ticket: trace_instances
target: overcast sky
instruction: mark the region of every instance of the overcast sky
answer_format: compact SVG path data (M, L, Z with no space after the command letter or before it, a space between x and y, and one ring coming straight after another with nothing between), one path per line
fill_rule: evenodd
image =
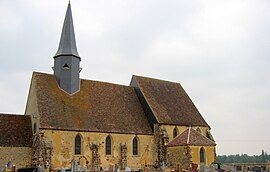
M81 78L128 85L133 74L162 79L181 83L205 119L211 127L211 132L217 141L217 154L234 154L239 153L260 154L262 149L270 153L270 124L269 120L270 110L270 0L228 0L224 1L206 0L87 0L72 0L71 3L78 51L82 59L81 64L82 69ZM0 112L7 113L24 114L31 77L33 71L52 73L53 57L57 50L68 0L0 0L0 59L1 63L0 72Z

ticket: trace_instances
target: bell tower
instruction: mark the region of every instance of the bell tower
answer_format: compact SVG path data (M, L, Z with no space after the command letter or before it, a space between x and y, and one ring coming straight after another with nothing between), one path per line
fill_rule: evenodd
M59 87L69 94L71 94L75 93L80 90L80 79L79 75L81 70L80 65L81 58L80 57L77 51L73 22L70 2L69 2L66 13L61 36L58 50L55 55L54 58L54 64L53 71L54 69L54 74L58 83Z

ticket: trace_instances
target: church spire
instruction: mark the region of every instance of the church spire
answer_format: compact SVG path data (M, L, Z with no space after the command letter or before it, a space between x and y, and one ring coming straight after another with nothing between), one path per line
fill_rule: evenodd
M61 37L58 50L54 57L55 58L62 55L72 55L80 59L79 55L77 51L75 36L73 24L72 13L71 8L70 1L69 1L67 9L63 26L62 31Z
M53 66L54 74L55 76L58 84L61 89L70 94L74 94L80 90L80 79L79 74L81 70L80 65L81 58L80 57L77 51L75 36L72 17L71 6L69 1L69 3L67 9L63 27L60 41L58 50L54 57L54 68Z

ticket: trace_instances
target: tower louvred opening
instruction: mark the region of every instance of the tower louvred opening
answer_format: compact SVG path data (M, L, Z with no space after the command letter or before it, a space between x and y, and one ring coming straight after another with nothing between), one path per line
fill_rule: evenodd
M70 69L69 65L67 64L66 63L63 67L63 69Z

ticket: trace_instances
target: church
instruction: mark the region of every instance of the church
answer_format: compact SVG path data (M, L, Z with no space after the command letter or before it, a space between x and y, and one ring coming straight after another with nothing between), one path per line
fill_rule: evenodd
M130 169L134 171L146 168L174 168L189 169L193 163L201 167L210 164L215 161L216 154L215 149L216 145L210 131L211 129L183 88L179 83L141 76L132 75L130 85L122 85L84 79L80 79L80 66L81 58L77 50L70 2L67 8L58 50L54 56L53 74L33 72L25 111L25 115L9 114L0 114L0 169L10 160L18 168L39 167L45 170L70 169L75 164L83 170L94 171L109 171Z

